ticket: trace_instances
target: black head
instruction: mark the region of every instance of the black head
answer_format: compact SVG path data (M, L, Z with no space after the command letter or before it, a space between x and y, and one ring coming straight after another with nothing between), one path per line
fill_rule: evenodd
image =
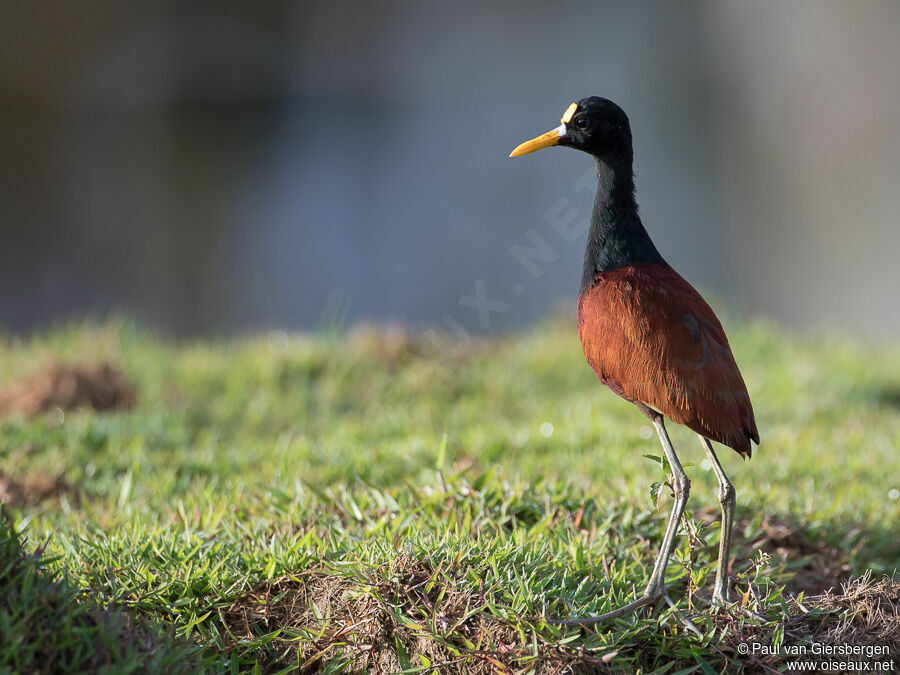
M574 114L566 125L566 135L560 138L557 144L578 149L599 157L624 154L631 155L632 149L632 139L629 121L624 111L615 103L607 99L595 96L582 99L577 102Z
M594 96L582 99L570 105L564 114L559 127L536 138L521 144L511 153L511 157L530 153L542 148L557 145L578 149L602 159L611 160L626 160L630 162L632 155L632 139L629 121L623 110L613 102L604 98Z

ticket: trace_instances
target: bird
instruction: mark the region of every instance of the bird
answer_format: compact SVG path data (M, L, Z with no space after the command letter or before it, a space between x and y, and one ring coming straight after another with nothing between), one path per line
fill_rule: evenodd
M753 443L759 445L760 439L749 394L719 319L697 290L667 263L651 239L639 215L634 181L632 132L629 120L622 108L605 97L591 96L572 103L564 112L559 127L517 146L509 156L516 157L554 146L577 149L592 155L596 161L597 188L589 225L577 310L578 332L586 361L606 387L638 408L653 424L670 468L674 501L656 561L643 593L625 605L599 615L561 623L582 624L612 620L664 599L673 604L665 588L666 569L690 492L690 482L667 434L665 419L688 427L698 435L717 480L722 522L712 605L726 608L730 603L728 568L736 493L718 458L711 442L723 444L749 460Z

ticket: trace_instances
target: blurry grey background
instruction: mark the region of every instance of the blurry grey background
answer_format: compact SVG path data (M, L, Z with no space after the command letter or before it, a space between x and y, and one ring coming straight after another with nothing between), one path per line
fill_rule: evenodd
M768 316L794 327L821 327L870 336L894 336L900 327L896 296L900 286L900 2L791 2L567 3L515 2L439 5L409 1L381 3L91 2L4 2L0 11L0 332L23 332L68 318L121 310L172 334L225 333L269 327L311 328L337 320L405 321L485 333L527 325L577 293L584 240L559 236L588 217L593 191L579 182L592 165L586 155L556 148L513 161L506 157L514 145L554 126L570 101L594 93L614 99L629 113L635 135L638 194L644 221L665 257L692 282L739 314ZM493 304L485 326L471 301L478 289ZM522 266L515 246L537 248L544 259Z

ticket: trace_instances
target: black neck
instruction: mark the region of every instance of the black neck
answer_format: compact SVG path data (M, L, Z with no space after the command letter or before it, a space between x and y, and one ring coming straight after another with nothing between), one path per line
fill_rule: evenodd
M598 185L591 220L585 255L582 282L582 290L592 286L597 274L642 262L666 264L641 223L635 198L634 178L630 160L624 158L619 164L597 158Z

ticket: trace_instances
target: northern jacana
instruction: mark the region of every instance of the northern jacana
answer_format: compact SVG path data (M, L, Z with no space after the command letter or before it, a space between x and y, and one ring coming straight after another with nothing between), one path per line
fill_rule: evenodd
M588 97L571 104L563 115L560 126L514 148L511 158L552 146L572 147L596 157L597 190L591 218L577 308L578 330L586 360L603 383L621 397L635 405L653 423L672 472L671 479L675 499L655 565L643 594L629 604L601 615L568 623L594 623L616 618L667 596L664 579L677 531L689 495L690 483L666 433L664 417L696 431L717 478L722 524L713 601L722 605L729 603L728 562L736 493L715 454L712 440L732 448L747 459L751 454L751 442L760 443L750 397L719 320L698 292L663 259L641 222L635 197L632 136L628 117L618 105L601 97Z

